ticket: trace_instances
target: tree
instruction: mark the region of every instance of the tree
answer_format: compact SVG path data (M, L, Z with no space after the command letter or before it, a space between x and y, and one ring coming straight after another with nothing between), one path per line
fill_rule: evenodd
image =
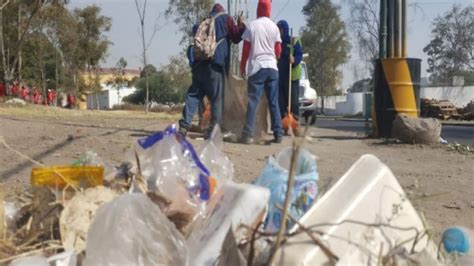
M120 89L125 86L127 86L132 82L124 76L125 74L125 69L127 65L127 61L123 58L120 58L113 70L113 78L107 82L110 85L117 89L117 94L119 101L119 106L120 104Z
M12 80L16 70L21 67L22 49L26 38L35 18L43 8L49 5L59 5L68 4L67 0L59 1L61 0L24 0L16 1L4 0L0 2L0 47L2 55L2 61L3 77L7 84ZM5 14L17 14L19 19L15 19L18 23L18 24L14 31L5 31L5 25L12 27L12 24L7 24L3 15L6 8L10 9ZM10 43L9 47L6 49L6 40ZM10 53L10 47L12 51Z
M190 34L192 26L208 16L211 9L214 1L210 0L169 0L169 6L165 13L166 18L170 19L173 18L173 22L179 25L179 29L183 34L181 39L180 44L185 44L193 34Z
M158 24L160 15L156 17L154 27L150 37L146 41L145 32L145 24L147 5L147 0L144 0L143 4L139 4L140 0L135 0L136 7L139 18L140 28L140 32L142 48L142 62L144 67L145 75L146 98L145 101L145 112L148 113L149 103L149 74L147 66L147 51L153 40L156 34L161 28Z
M378 7L380 0L349 0L349 3L351 11L351 20L350 22L353 34L357 41L357 45L359 52L360 58L366 61L370 75L373 75L375 61L379 56L378 50L379 48L379 9Z
M465 76L465 83L474 84L474 56L473 52L474 46L474 8L471 4L463 8L458 5L453 5L450 11L446 12L443 16L438 16L434 21L432 25L432 35L430 43L422 50L428 55L428 63L429 67L427 70L431 75L431 79L433 83L447 85L453 76Z
M306 19L306 25L303 29L302 34L302 41L305 51L310 54L306 63L310 74L310 80L315 87L320 96L326 96L336 93L336 87L342 78L342 74L339 68L349 57L350 46L344 23L340 18L339 13L339 7L332 4L330 0L309 0L302 11ZM324 109L324 97L323 97L321 109Z
M185 55L181 54L181 55L171 57L167 66L164 67L164 71L169 78L171 82L171 87L177 96L177 101L184 99L186 93L192 81L191 80L192 76L191 75L190 68Z
M155 73L149 74L148 79L149 97L150 101L164 104L171 102L177 103L176 102L180 101L179 95L173 87L173 83L168 74L164 71L159 71ZM139 79L136 85L138 90L135 93L124 98L124 101L129 102L135 104L144 104L146 101L146 91L147 81L146 77Z
M106 57L108 48L111 43L104 34L104 32L108 32L111 27L111 18L100 15L101 8L95 5L89 6L82 9L75 9L74 14L78 22L76 29L79 35L78 38L77 48L75 52L78 57L76 58L78 65L85 65L88 73L88 80L89 90L94 90L100 88L100 84L98 84L98 80L92 74L92 70L97 74L99 63Z

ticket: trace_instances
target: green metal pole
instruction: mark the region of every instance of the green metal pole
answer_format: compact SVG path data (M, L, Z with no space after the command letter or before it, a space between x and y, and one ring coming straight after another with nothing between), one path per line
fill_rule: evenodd
M387 56L387 0L380 0L380 15L379 36L379 57L380 59L388 57Z

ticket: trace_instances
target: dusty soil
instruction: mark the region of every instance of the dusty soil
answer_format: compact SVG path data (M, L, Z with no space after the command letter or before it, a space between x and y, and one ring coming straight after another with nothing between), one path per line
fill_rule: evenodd
M318 169L320 177L320 190L326 188L337 180L361 155L369 153L374 154L389 166L408 194L416 208L425 215L428 222L438 233L447 226L458 225L474 228L474 155L449 150L446 146L439 145L433 146L394 144L389 144L377 139L368 139L353 133L316 128L312 128L310 134L312 139L304 146L318 157ZM95 151L106 162L111 165L116 165L125 160L131 158L130 147L136 139L165 128L169 124L177 120L177 115L151 114L147 115L137 112L116 111L112 112L98 111L76 111L34 106L13 107L0 104L0 136L13 148L46 165L69 164L82 153L89 150ZM276 153L282 148L290 144L291 139L285 139L284 144L256 145L225 144L224 150L234 164L236 172L234 179L238 182L250 182L258 175L269 155ZM29 176L33 164L0 144L0 186L7 188L29 186ZM202 140L192 140L195 145L201 145ZM451 206L460 208L447 208L443 206Z

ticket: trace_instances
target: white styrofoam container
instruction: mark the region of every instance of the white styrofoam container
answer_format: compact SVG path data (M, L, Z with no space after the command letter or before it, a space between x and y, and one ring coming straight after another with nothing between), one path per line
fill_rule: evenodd
M370 261L375 264L381 248L385 252L398 243L415 237L416 231L423 232L425 228L420 218L408 199L399 183L389 168L373 155L363 155L340 179L300 220L301 224L308 227L318 224L325 224L314 228L324 233L321 239L339 258L341 263L359 264L371 265ZM320 249L315 246L307 234L303 233L289 239L277 254L277 265L322 265L330 261ZM371 224L386 224L406 228L410 227L417 230L397 230L387 227L374 227L342 221L351 220ZM425 236L416 246L417 251L423 250L428 246L433 247ZM413 240L403 246L410 251ZM369 250L361 250L357 245L363 246ZM291 230L296 230L297 226Z
M242 224L250 226L255 222L258 217L266 207L268 203L270 195L270 191L266 188L248 184L237 184L230 182L223 185L212 197L207 207L206 219L198 220L187 240L189 251L189 258L193 265L213 265L220 253L223 242L228 231L231 225L234 231Z

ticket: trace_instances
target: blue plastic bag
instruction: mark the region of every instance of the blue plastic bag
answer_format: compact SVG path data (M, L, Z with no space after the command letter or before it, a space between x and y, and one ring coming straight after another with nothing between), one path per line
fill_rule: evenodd
M283 207L286 194L289 175L289 168L291 157L292 149L289 147L282 150L276 158L270 156L265 167L264 167L259 176L254 182L254 184L268 188L271 192L269 203L269 207L266 219L264 225L265 230L273 233L278 231L281 225L282 212L276 207L277 205ZM318 192L317 185L318 177L316 161L313 155L306 150L301 149L298 160L295 175L295 182L290 203L289 215L295 219L301 218L312 205L317 197ZM286 227L288 231L293 225L290 220Z

